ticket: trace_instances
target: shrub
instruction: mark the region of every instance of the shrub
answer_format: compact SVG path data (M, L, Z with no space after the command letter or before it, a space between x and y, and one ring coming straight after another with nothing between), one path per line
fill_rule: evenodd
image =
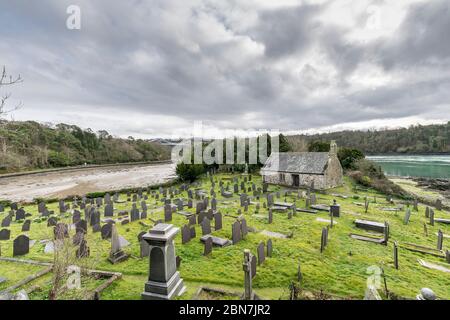
M346 169L356 169L356 165L358 161L365 158L365 156L363 152L357 149L345 148L339 148L338 155L338 157L343 168Z
M189 164L179 163L176 168L176 172L178 176L181 181L187 181L191 182L197 180L195 179L206 172L205 166L201 164Z

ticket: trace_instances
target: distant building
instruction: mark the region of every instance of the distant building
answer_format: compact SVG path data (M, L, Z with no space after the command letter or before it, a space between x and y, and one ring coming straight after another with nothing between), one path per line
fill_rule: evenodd
M329 152L298 152L272 153L261 170L261 174L265 183L294 187L309 186L313 183L315 189L326 189L342 185L343 181L343 170L337 155L337 146L335 141L331 141Z

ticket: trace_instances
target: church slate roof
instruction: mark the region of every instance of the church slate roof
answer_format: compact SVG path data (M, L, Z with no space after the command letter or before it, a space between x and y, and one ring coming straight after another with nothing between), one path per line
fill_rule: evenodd
M284 152L282 153L273 153L270 155L261 171L270 171L306 174L324 174L326 169L329 157L329 152ZM279 166L276 165L278 158L279 160Z

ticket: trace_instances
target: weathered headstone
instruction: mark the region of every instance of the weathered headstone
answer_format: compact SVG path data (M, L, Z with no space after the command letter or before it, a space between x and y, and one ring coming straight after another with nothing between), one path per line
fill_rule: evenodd
M69 229L67 224L63 223L57 223L54 227L54 239L59 239L68 238L69 236Z
M164 221L167 222L172 221L172 206L169 204L165 204L164 209Z
M16 212L16 217L15 219L16 221L25 219L25 210L23 208L19 208Z
M267 242L267 257L271 257L272 256L273 248L272 240L270 238Z
M205 217L201 223L202 231L202 236L207 235L211 233L211 223L209 219Z
M410 220L411 213L410 209L407 209L405 215L403 223L406 225L409 224L409 220Z
M138 234L138 241L140 245L140 258L148 257L149 255L149 249L150 249L148 244L143 238L143 237L146 233L147 232L143 231Z
M86 220L82 219L75 223L76 233L82 232L83 233L87 233L87 224Z
M220 212L216 212L214 215L214 219L215 223L214 227L216 231L222 229L222 214Z
M11 215L9 215L5 217L2 221L1 227L9 227L11 223L12 217L11 219Z
M189 225L185 225L181 228L182 238L182 244L188 243L191 239L191 231Z
M443 232L440 230L438 230L437 248L437 250L442 250L443 248L443 241L444 237L443 236Z
M27 220L23 223L22 228L22 232L26 232L30 231L31 221L32 220Z
M242 219L241 222L241 236L243 240L248 233L248 229L246 219Z
M258 261L258 265L261 265L265 260L265 247L264 242L260 242L257 248Z
M118 233L115 225L113 223L112 227L111 236L111 249L110 254L108 259L112 264L116 264L117 263L125 260L128 259L129 255L127 254L122 250L119 238L119 234Z
M104 216L106 217L110 217L114 216L114 211L113 204L110 202L108 202L105 207L104 210Z
M1 230L0 231L0 240L9 240L10 238L11 231L8 229L3 229Z
M101 227L101 236L103 240L108 239L110 239L112 235L112 223L107 223Z
M76 251L76 257L79 259L89 257L90 253L90 249L87 244L87 242L84 238L80 243L79 246Z
M257 270L257 260L256 256L252 256L251 259L251 263L252 277L254 278L256 276Z
M394 265L395 269L399 269L398 256L398 246L397 241L394 241Z
M204 251L203 255L206 256L212 253L213 242L212 237L208 237L204 242Z
M239 221L235 221L232 225L232 240L233 244L237 244L241 239L241 225Z
M13 242L13 256L20 256L29 253L30 240L27 236L23 235L19 235Z

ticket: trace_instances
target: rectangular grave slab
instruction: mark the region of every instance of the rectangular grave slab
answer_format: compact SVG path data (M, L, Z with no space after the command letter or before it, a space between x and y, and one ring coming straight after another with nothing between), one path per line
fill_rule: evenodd
M225 247L230 245L233 243L228 239L226 239L217 237L210 235L204 235L206 236L202 236L200 239L201 242L205 242L207 238L212 238L213 245L221 247Z
M385 229L385 225L384 223L372 221L356 219L354 223L355 223L356 227L366 230L373 231L381 233L384 233Z

